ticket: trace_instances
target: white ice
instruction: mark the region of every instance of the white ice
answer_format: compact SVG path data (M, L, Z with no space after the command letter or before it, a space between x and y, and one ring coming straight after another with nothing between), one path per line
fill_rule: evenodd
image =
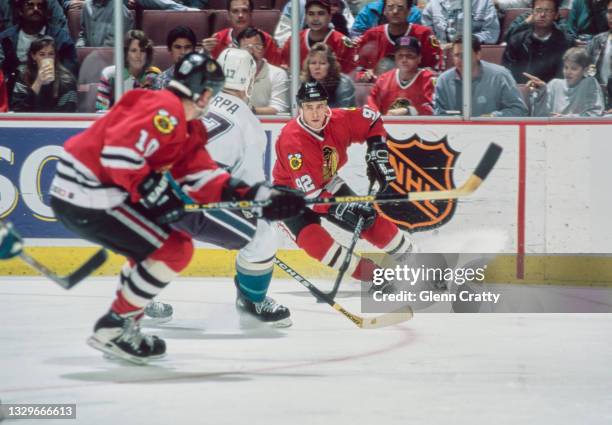
M413 320L394 327L376 330L360 330L325 304L319 304L295 281L274 280L272 294L277 300L291 307L294 326L281 331L240 320L233 307L234 289L230 279L180 279L168 287L161 298L173 304L176 318L169 324L150 329L168 342L168 357L144 367L108 360L85 344L94 323L108 308L116 284L114 279L89 279L68 292L43 279L0 278L0 398L3 403L77 403L77 420L53 421L49 423L133 425L176 424L286 425L301 424L428 424L612 424L612 314L417 314ZM359 311L358 298L339 298L348 308ZM17 425L40 424L41 420L19 420ZM569 297L577 290L568 288Z

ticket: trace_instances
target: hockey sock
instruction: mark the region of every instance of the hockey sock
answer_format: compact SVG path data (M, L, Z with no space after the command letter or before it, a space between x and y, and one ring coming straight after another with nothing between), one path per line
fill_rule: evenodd
M112 306L113 311L120 314L142 309L158 294L159 294L178 273L171 269L162 262L150 259L147 259L131 268L130 273L124 276L123 271L121 275L122 285L117 297Z
M384 218L379 215L372 226L366 230L362 232L362 237L380 249L390 254L400 253L410 247L410 242L406 240L403 234L395 224Z
M260 302L264 300L266 296L272 278L273 268L273 257L269 259L259 262L252 262L245 259L239 254L236 260L236 282L239 290L243 296L253 302Z
M317 224L310 224L302 229L299 234L296 241L299 247L303 249L312 257L318 260L322 263L337 270L341 267L347 252L347 248L337 243L321 225ZM353 253L351 257L349 266L347 272L352 276L361 260L359 256Z

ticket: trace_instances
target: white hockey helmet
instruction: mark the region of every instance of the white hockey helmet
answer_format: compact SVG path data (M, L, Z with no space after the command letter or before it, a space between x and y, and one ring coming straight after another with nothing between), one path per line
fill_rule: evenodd
M243 91L249 96L254 82L256 71L256 63L253 57L248 51L235 48L228 48L223 50L217 59L222 68L225 75L225 88Z

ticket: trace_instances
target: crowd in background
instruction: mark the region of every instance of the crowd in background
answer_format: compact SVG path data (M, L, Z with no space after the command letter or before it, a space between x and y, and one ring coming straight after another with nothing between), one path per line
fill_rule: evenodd
M387 115L459 115L462 108L463 48L471 49L472 115L513 117L600 116L612 113L612 0L535 0L472 0L472 40L462 40L463 14L461 0L420 0L414 5L411 0L300 0L300 51L302 62L299 78L303 81L319 80L329 93L331 107L355 107L366 103ZM203 28L180 25L166 29L162 28L168 62L164 70L157 67L153 39L160 39L159 34L147 34L138 27L138 11L154 9L190 12L210 8L209 0L128 0L123 2L125 68L119 72L110 61L92 60L94 56L77 59L79 49L112 47L114 43L113 0L0 0L0 112L51 112L104 111L114 104L114 81L119 74L125 88L163 89L172 77L175 63L185 54L194 50L204 51L216 58L225 47L235 46L249 51L257 63L256 80L250 91L251 108L263 116L290 112L289 88L290 84L291 2L285 3L272 33L266 32L253 22L254 0L228 0L222 3L227 11L228 24L208 37L198 37ZM484 60L484 51L491 46L504 46L500 61ZM502 28L503 16L514 8L526 8L506 28ZM76 14L81 24L77 36L71 35L68 18Z

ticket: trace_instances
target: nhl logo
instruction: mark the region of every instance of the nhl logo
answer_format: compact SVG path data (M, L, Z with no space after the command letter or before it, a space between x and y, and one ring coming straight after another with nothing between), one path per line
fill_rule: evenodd
M450 190L455 188L453 177L453 169L459 153L450 147L446 137L438 141L424 141L416 134L405 140L397 140L390 136L387 142L389 153L390 161L397 174L397 180L389 185L386 192L401 194L406 194L413 191L427 191ZM428 230L441 226L453 217L456 206L456 200L439 200L435 201L418 201L406 203L374 205L377 211L400 227L411 232Z

